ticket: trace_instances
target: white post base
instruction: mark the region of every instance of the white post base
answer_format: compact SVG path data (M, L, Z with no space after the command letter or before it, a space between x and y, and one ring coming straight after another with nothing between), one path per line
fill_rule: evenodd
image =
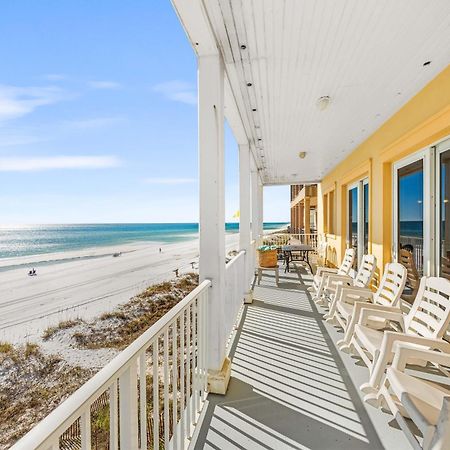
M208 393L218 394L225 395L227 390L230 378L231 372L231 361L229 357L225 357L221 371L208 370L208 378L207 380L208 384Z
M253 290L249 290L248 292L244 293L244 304L252 304L253 302Z

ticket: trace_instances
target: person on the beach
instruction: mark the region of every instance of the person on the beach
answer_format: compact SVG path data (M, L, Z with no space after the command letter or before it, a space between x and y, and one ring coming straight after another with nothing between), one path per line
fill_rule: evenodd
M162 251L161 247L160 249L159 247L159 253L163 252Z

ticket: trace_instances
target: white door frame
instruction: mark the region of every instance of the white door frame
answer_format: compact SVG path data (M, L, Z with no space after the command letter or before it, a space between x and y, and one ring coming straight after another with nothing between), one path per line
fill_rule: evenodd
M392 254L394 261L398 261L398 249L399 245L398 238L398 170L403 167L422 159L423 161L423 274L429 276L434 273L434 260L433 256L434 252L433 234L434 226L434 166L432 163L432 149L428 147L417 152L393 164L392 172L393 190L393 206L392 215L393 219L392 226Z
M441 214L441 201L440 194L441 190L440 163L440 155L446 151L450 150L450 137L438 143L434 148L435 160L435 187L436 185L435 194L435 232L434 236L436 237L434 244L435 264L435 272L436 276L440 276L440 250L441 232L440 228Z

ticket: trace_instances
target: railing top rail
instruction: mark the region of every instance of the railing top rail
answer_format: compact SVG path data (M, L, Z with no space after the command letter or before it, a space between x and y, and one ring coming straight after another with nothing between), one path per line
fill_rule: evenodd
M226 269L228 269L233 265L234 265L237 260L245 255L246 252L244 250L240 250L226 265Z
M182 300L112 360L95 375L41 421L11 448L16 450L38 448L44 444L50 445L53 434L61 433L79 417L83 406L92 404L99 395L112 384L113 380L117 379L129 366L142 351L151 344L153 340L163 332L180 313L206 289L211 285L211 280L205 280Z

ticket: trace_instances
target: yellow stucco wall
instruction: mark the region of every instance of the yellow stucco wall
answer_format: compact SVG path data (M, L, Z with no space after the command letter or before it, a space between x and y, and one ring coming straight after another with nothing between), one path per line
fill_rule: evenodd
M318 192L319 233L323 233L323 195L331 190L335 189L335 229L333 235L327 235L330 246L330 263L340 262L346 246L346 236L347 216L346 211L347 185L365 177L369 177L369 249L377 258L380 271L391 260L392 230L392 164L408 155L433 144L450 135L450 65L422 90L338 165L323 179Z

